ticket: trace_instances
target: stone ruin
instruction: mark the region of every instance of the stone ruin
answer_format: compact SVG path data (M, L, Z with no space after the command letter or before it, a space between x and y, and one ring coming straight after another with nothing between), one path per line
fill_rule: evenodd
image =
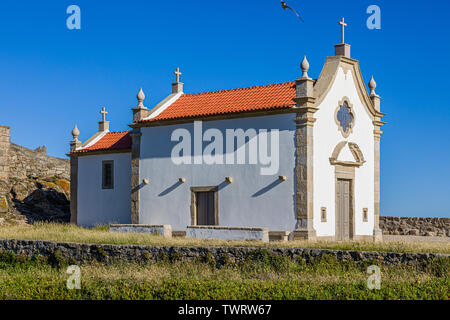
M35 221L69 221L70 217L70 167L69 160L48 156L45 145L33 150L18 145L11 142L10 127L0 125L0 225L7 223L31 223Z

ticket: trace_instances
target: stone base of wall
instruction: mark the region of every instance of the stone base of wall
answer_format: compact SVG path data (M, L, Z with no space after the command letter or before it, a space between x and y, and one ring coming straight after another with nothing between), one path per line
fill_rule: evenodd
M110 245L67 243L61 243L46 241L3 239L0 243L0 250L12 251L17 254L21 254L31 257L38 255L50 258L58 256L78 264L82 264L97 261L106 263L117 262L131 262L168 260L194 261L208 256L214 259L219 266L227 261L238 263L252 257L257 252L264 250L274 255L282 255L295 260L300 259L311 261L318 256L330 255L341 261L352 260L357 263L378 261L386 265L392 265L422 263L437 258L450 258L449 254L413 253L373 252L363 251L337 250L296 248L259 248L237 247L173 247L126 245Z
M269 232L268 228L255 228L237 227L215 226L187 226L186 237L189 238L211 239L223 240L245 240L256 240L265 242L269 242Z
M280 241L285 242L289 240L290 231L269 231L269 241Z
M171 238L172 236L172 229L170 225L149 225L141 224L143 225L137 224L110 224L110 232L114 232L135 233L148 233L156 235L160 235Z
M404 217L392 217L380 216L380 227L385 235L404 235L423 236L427 236L450 237L450 218L438 218Z

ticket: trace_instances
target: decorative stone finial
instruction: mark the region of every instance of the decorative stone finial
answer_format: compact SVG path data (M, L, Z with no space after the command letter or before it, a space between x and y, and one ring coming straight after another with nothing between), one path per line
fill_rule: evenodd
M138 104L137 106L132 108L133 114L133 123L141 120L147 117L149 109L144 106L143 102L145 98L145 95L141 87L137 95Z
M369 80L369 84L370 94L373 95L375 94L375 90L377 85L372 75L370 82Z
M75 125L74 129L72 131L73 140L76 141L78 141L78 139L80 132L78 128L77 129L77 125Z
M302 73L302 78L308 78L308 71L310 66L308 61L305 55L304 58L301 64L301 68L303 75Z
M145 98L145 95L142 89L141 87L137 95L138 105L138 107L144 107L143 102Z

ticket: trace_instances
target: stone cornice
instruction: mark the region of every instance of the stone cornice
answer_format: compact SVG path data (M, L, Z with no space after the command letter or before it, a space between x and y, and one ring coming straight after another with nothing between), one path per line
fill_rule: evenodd
M354 167L359 167L363 165L366 161L354 161L356 162L348 161L340 161L332 157L330 157L329 160L331 165L338 165Z

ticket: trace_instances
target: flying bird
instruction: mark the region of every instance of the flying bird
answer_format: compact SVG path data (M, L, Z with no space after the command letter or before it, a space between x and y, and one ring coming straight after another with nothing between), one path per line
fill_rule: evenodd
M304 21L296 11L285 3L283 0L281 0L281 3L282 7L284 10L289 9L293 12L294 12L297 17L303 22L304 22Z

